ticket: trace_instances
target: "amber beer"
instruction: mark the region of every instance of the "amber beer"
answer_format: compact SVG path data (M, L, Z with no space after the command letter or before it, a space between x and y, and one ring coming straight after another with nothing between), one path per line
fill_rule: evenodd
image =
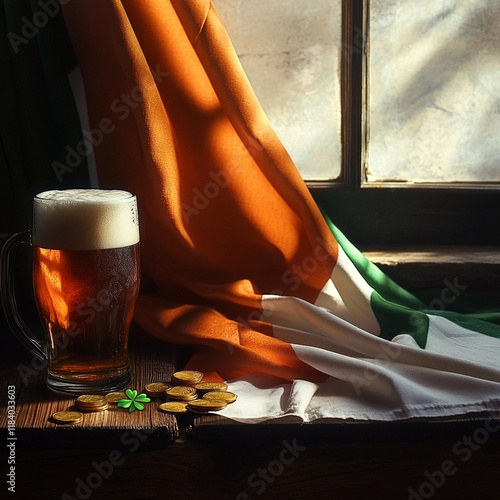
M127 351L128 335L139 287L139 232L136 197L123 191L89 190L65 190L40 193L34 200L33 243L33 279L36 302L47 336L48 377L47 384L52 390L79 393L92 390L111 390L126 386L130 381Z

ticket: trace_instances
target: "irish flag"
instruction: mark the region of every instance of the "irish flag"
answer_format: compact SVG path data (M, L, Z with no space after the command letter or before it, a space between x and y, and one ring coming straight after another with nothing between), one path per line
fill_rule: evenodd
M260 107L213 5L209 0L74 0L63 4L64 19L77 57L85 90L84 138L92 142L100 187L125 189L137 194L140 215L143 288L136 310L136 321L146 332L167 342L193 346L194 353L187 367L205 372L205 379L227 381L240 398L223 413L234 419L254 422L293 414L307 421L327 417L387 420L484 412L500 409L500 327L492 318L436 312L395 284L366 259L321 212ZM459 281L450 281L443 292L451 296L463 293Z

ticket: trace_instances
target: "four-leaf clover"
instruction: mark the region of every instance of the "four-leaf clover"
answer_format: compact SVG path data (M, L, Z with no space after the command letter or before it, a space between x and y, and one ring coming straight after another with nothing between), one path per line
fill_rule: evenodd
M147 395L143 393L139 394L136 390L126 389L125 393L129 399L122 399L118 401L117 406L123 408L128 408L130 414L137 409L141 411L146 407L141 403L149 403L151 400L147 396Z

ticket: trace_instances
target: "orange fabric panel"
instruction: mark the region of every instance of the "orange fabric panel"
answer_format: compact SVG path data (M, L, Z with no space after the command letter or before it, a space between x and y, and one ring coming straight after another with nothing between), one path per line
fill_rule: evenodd
M155 330L155 334L170 341L192 341L178 335L161 316L175 302L214 308L232 321L247 315L249 308L260 311L260 296L265 293L291 294L313 302L334 268L337 255L337 245L292 161L271 127L252 90L213 5L209 1L153 0L138 2L131 0L74 0L63 6L65 18L83 75L92 130L101 130L102 139L95 147L100 187L125 189L137 194L140 215L142 268L145 279L153 281L163 302L154 300L162 331ZM246 346L259 346L270 353L275 346L268 336L272 329L255 333L256 340L239 341L242 356L249 362L251 357ZM147 315L140 300L135 317L144 323ZM284 359L267 356L268 364L281 364Z
M230 320L220 312L206 306L182 304L172 304L166 308L164 298L144 295L139 298L139 305L141 312L141 327L150 334L160 339L165 339L165 331L169 332L169 342L198 346L197 350L190 360L188 368L200 370L204 373L206 379L217 380L226 380L256 372L282 379L291 380L298 378L307 379L319 382L326 378L324 374L315 371L308 365L299 360L289 344L273 337L270 325L251 319L251 315Z

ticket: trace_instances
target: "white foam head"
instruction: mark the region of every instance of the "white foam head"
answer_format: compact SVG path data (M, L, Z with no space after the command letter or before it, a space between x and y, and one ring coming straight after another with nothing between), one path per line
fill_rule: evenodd
M66 250L89 250L115 248L133 245L139 242L139 228L136 197L129 192L116 190L86 189L49 190L38 194L34 199L32 243L36 246L46 248Z

